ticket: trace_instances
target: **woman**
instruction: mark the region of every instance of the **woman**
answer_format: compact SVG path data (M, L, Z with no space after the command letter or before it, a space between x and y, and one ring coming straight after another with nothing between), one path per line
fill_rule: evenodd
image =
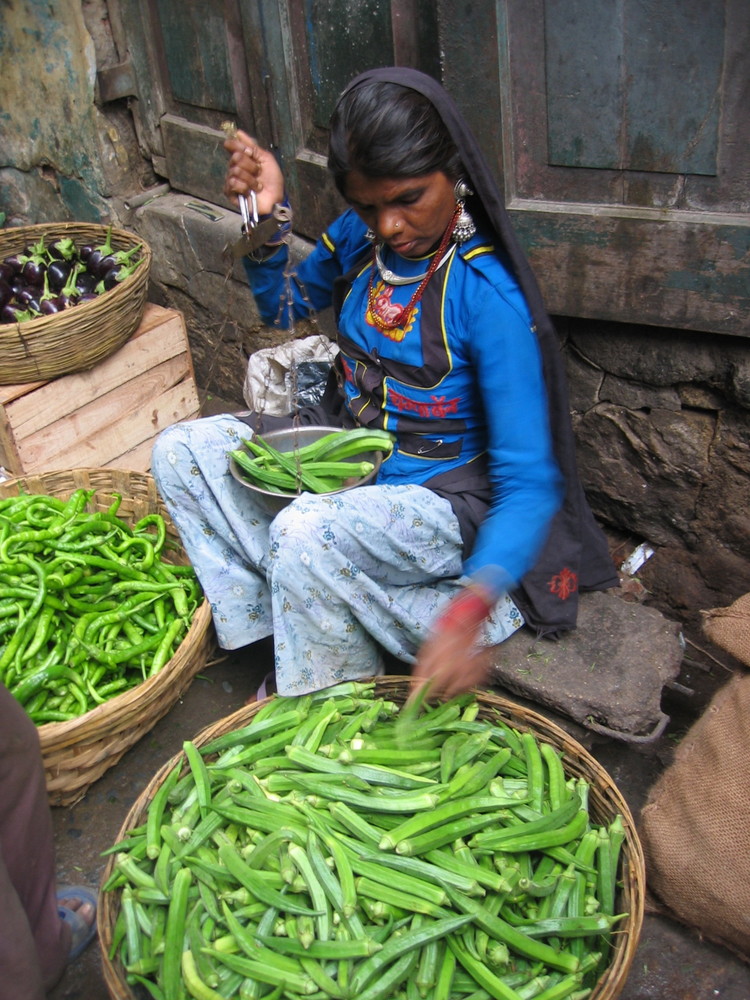
M221 646L232 649L274 632L276 683L281 694L297 694L382 670L381 649L414 666L414 674L448 696L485 680L488 664L477 647L504 639L527 621L541 633L556 633L575 624L575 583L598 588L616 583L603 536L591 518L575 474L572 437L555 336L483 158L456 108L437 82L411 69L373 70L356 78L340 98L331 120L329 168L350 209L334 222L290 279L283 217L268 243L245 260L248 279L263 319L288 327L293 319L333 304L337 314L339 358L322 405L300 410L296 422L385 427L396 435L394 453L383 464L376 484L332 497L300 496L270 523L227 472L226 455L263 415L211 418L171 428L157 442L151 467L211 603ZM254 192L261 219L285 200L283 176L273 156L242 132L225 144L230 156L225 190L234 196ZM557 575L566 610L548 607Z

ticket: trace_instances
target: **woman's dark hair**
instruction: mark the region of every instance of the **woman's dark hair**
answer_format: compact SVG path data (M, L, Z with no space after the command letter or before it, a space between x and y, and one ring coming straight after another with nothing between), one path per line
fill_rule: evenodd
M428 99L413 89L387 82L375 81L359 85L344 93L337 103L330 121L328 166L339 192L343 194L346 174L353 169L368 177L402 177L419 176L438 171L456 179L463 173L458 151L435 107Z

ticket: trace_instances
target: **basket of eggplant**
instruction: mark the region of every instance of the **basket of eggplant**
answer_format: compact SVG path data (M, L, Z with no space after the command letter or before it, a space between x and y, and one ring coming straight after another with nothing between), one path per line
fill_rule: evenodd
M0 385L45 380L94 367L124 344L139 326L146 303L151 257L149 245L127 231L96 224L78 223L53 223L0 230Z

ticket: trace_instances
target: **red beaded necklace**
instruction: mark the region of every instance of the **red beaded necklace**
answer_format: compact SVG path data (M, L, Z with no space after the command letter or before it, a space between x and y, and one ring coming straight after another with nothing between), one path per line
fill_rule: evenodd
M377 272L377 264L375 256L375 248L373 248L373 259L368 290L368 315L376 327L382 332L406 326L427 285L441 262L449 243L462 209L461 205L457 203L456 208L426 273L407 305L403 307L392 322L388 322L375 312L375 276Z

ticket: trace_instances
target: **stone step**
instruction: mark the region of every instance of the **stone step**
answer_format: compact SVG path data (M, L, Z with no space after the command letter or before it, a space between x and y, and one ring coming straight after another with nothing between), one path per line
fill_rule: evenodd
M492 685L571 718L579 725L598 733L630 742L649 742L660 736L669 720L661 709L662 690L679 675L684 648L680 624L664 617L658 610L624 600L615 590L580 594L578 627L558 640L538 639L527 626L493 649Z

